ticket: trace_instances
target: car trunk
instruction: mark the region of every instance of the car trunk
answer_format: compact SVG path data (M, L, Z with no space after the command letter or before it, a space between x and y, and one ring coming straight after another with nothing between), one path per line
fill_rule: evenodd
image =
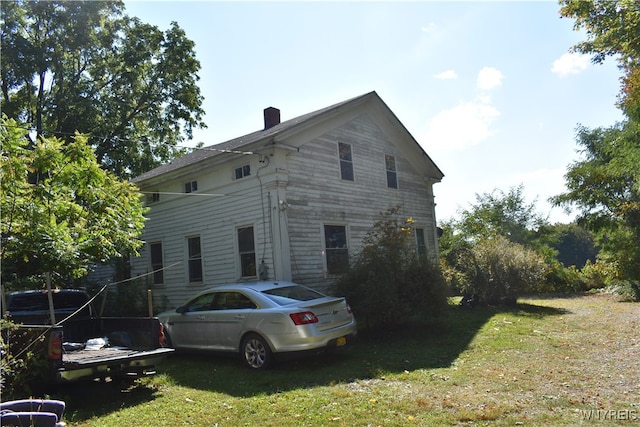
M298 305L299 307L310 310L315 314L319 321L316 325L316 328L321 331L332 329L352 322L353 316L347 309L347 304L344 298L329 297L308 301Z

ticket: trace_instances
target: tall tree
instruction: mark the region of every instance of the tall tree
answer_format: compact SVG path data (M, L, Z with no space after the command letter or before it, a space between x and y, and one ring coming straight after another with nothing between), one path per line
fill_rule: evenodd
M583 53L593 55L592 59L596 63L601 63L609 56L616 56L620 68L622 72L622 86L620 100L620 105L629 117L640 121L640 4L637 0L560 0L560 12L561 16L574 19L574 29L579 30L584 30L587 36L586 40L574 46L574 50Z
M628 119L609 128L589 129L579 126L576 140L581 147L581 159L571 164L565 177L568 191L552 199L555 204L578 208L582 222L597 232L598 243L602 248L601 255L615 266L620 277L630 280L640 280L640 177L640 75L640 3L634 0L561 0L560 15L575 19L575 28L586 30L587 40L573 47L577 51L593 55L593 62L600 63L610 56L616 56L622 73L622 87L619 104Z
M460 212L461 219L455 225L466 238L476 240L500 235L515 243L530 245L535 240L538 229L547 224L547 218L536 211L535 203L527 204L523 194L524 186L511 187L507 193L501 190L495 189L490 193L476 194L476 204L471 204L469 208Z
M193 127L204 127L201 104L203 99L198 86L200 64L194 54L194 44L175 21L165 33L156 27L124 15L123 1L27 1L0 2L2 14L1 108L4 113L23 124L35 126L32 142L42 135L71 139L76 131L90 135L90 141L101 164L121 177L135 176L185 152L178 144L192 137Z
M112 257L134 254L143 242L138 239L143 229L145 210L136 187L100 167L86 138L78 134L66 142L56 138L40 138L34 146L27 138L24 130L17 126L15 120L2 120L0 131L1 154L0 161L0 224L2 280L22 279L48 272L54 273L63 278L82 277L90 263L104 261Z
M634 121L628 121L606 129L599 128L592 130L581 127L578 132L578 144L583 147L581 151L583 158L569 166L565 179L568 191L551 199L555 204L578 207L580 211L580 222L596 232L597 242L609 259L614 259L621 277L640 280L640 200L640 125Z

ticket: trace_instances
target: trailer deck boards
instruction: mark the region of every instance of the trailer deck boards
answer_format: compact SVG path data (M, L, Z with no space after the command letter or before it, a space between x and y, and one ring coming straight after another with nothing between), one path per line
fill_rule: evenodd
M63 363L68 366L72 365L77 366L87 365L105 362L113 363L123 360L135 360L137 356L143 358L162 355L166 355L173 352L173 349L165 348L160 348L152 350L135 350L126 348L114 347L108 347L96 350L83 349L63 353Z

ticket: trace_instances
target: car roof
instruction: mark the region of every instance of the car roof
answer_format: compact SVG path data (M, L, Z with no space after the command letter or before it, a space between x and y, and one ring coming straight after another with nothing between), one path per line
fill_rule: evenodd
M201 294L209 292L213 290L220 291L242 290L247 289L254 290L258 292L262 292L266 290L291 286L303 286L289 281L259 281L257 282L246 282L230 283L208 287L207 289L201 292Z
M8 294L8 297L35 295L47 294L49 291L45 289L39 290L28 290L14 291ZM81 289L51 289L52 295L63 294L79 294L88 295L86 291Z

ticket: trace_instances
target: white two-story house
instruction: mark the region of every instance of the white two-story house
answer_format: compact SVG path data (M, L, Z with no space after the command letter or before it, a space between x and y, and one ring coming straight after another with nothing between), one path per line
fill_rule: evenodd
M437 260L437 236L433 185L444 177L441 171L393 113L375 92L366 94L287 121L280 122L280 111L271 107L264 110L264 129L220 144L202 148L133 179L145 195L150 210L142 239L146 242L139 256L131 260L132 275L146 275L155 298L170 306L177 306L194 293L206 287L229 282L261 280L292 280L324 291L347 267L350 258L359 251L364 237L382 212L399 205L403 215L414 219L416 251Z

